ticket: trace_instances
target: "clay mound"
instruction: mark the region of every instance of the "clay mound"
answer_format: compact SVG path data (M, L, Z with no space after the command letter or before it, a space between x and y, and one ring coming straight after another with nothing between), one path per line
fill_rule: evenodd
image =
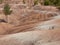
M22 33L24 32L13 34L7 35L1 38L0 39L0 45L33 45L31 44L37 45L41 45L46 44L47 45L49 42L50 44L51 45L51 42L54 42L52 44L54 45L55 44L57 43L60 44L59 42L60 40L60 35L59 37L60 33L60 30L47 30L43 31L32 31L26 32ZM55 43L55 42L56 42L56 43Z

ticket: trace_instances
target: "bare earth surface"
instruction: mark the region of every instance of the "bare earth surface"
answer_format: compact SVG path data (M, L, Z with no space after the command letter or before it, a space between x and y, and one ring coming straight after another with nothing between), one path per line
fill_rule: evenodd
M30 31L26 32L22 33L24 32L13 34L7 35L1 38L0 39L0 45L59 45L60 43L59 44L60 40L60 35L59 37L60 33L60 30L44 30L46 31L43 30L41 31Z
M40 4L39 4L35 6L33 6L33 1L35 0L28 0L24 1L26 2L26 4L22 4L22 1L24 0L8 0L6 1L7 0L3 1L3 2L4 3L0 4L0 45L60 45L60 12L56 7L52 6L44 6ZM3 9L4 5L6 2L10 5L12 12L10 16L9 14L7 19L9 20L7 22L6 17L7 16L3 13Z

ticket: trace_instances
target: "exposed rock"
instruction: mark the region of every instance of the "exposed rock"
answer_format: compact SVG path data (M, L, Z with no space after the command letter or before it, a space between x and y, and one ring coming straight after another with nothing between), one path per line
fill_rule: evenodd
M22 33L24 32L20 33L7 35L1 38L0 39L0 45L48 45L46 44L50 45L48 44L52 45L50 44L55 45L53 44L58 45L60 44L59 41L60 43L60 35L59 37L60 33L60 30L47 30L43 31L32 31L26 32ZM52 42L54 43L51 43ZM55 42L56 42L56 43L55 44Z

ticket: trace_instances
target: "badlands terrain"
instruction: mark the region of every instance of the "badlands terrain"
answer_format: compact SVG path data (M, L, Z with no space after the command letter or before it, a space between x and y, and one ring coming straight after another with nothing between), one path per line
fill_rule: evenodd
M29 0L26 0L26 4L24 4L23 5L22 0L10 0L12 1L8 0L6 1L7 0L4 0L4 1L1 5L0 3L0 45L60 45L60 10L53 6L46 6L39 4L35 6L33 6L33 1L31 0L27 1ZM7 22L6 17L7 16L3 13L3 9L4 5L7 1L9 5L10 5L12 12L10 15L9 14L7 19L9 20Z

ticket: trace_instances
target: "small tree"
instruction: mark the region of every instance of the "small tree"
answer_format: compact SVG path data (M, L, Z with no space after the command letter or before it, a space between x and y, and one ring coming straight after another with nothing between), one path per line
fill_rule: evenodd
M8 23L8 14L9 16L12 12L12 10L10 10L10 8L9 4L5 4L4 7L4 11L3 9L5 16L6 14L6 19Z

